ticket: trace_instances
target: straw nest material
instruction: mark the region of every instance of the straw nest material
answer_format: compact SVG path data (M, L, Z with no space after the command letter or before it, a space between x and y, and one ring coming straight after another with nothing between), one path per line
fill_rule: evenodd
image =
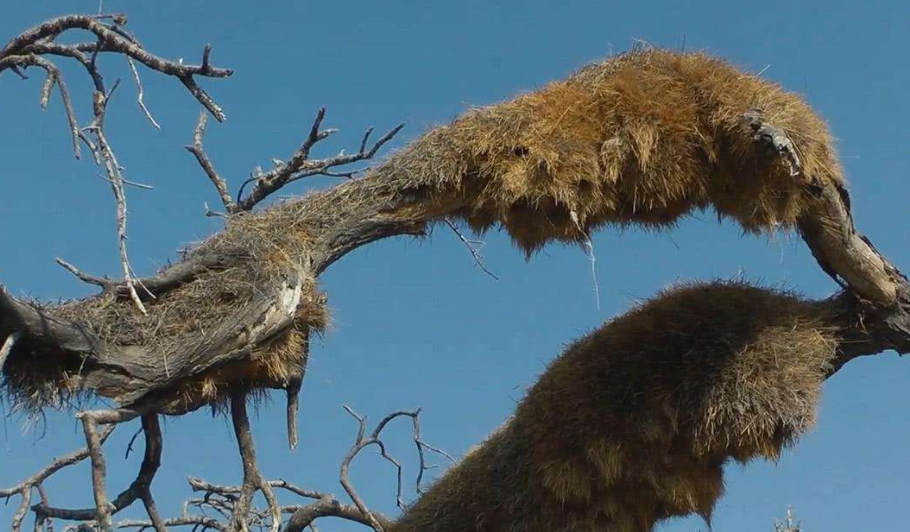
M214 400L230 383L282 382L305 362L300 347L309 331L322 330L327 320L324 297L318 293L309 255L320 235L358 219L378 216L430 223L444 216L461 216L477 231L500 223L527 254L550 241L584 241L593 229L606 223L664 228L691 210L714 207L719 215L735 218L747 231L770 231L794 226L810 200L809 183L843 182L827 128L800 97L704 54L639 50L587 67L569 78L501 104L471 111L451 124L435 128L360 179L253 213L231 217L226 230L203 243L187 257L218 256L219 266L147 303L149 316L139 315L130 300L100 297L47 308L47 313L82 324L107 345L142 348L165 366L181 352L202 347L231 323L231 319L290 271L306 277L296 325L229 368L216 367L185 375L171 386L175 411ZM34 357L15 349L4 369L5 393L22 406L62 405L84 388L82 360ZM759 108L765 121L789 135L803 170L794 176L783 159L755 140L744 114ZM118 397L124 390L96 389L103 396Z
M191 260L193 254L217 255L221 260L219 267L202 273L193 280L146 302L147 315L140 314L130 301L107 296L69 302L46 310L51 316L70 320L87 329L107 345L137 346L151 354L165 371L179 375L185 370L177 365L185 353L200 349L238 325L234 318L272 287L279 285L288 272L306 272L305 264L308 235L293 224L278 232L267 216L247 215L233 216L225 231L211 238L185 258ZM166 392L160 410L180 412L219 402L231 384L275 387L300 374L306 361L304 345L310 334L322 332L328 321L325 296L317 291L315 278L304 278L303 294L292 326L251 350L244 359L217 366L176 381ZM22 353L11 357L4 369L4 391L16 407L25 409L68 406L84 389L84 361L76 359L39 360ZM103 396L118 398L125 390L100 388L93 390Z
M567 79L501 104L474 110L447 126L432 130L382 169L442 198L464 197L459 213L478 231L500 222L519 246L529 253L552 240L581 241L592 229L607 223L663 228L692 210L713 206L719 215L736 219L749 233L792 227L805 209L809 199L806 184L844 181L826 125L801 97L703 54L650 49L635 51L586 68ZM802 175L792 176L787 162L756 141L744 115L754 109L760 110L764 121L787 133L802 164Z
M761 456L775 461L783 448L813 426L822 383L836 350L836 332L822 306L788 294L737 283L695 284L666 291L651 301L611 321L566 349L549 367L517 407L514 417L443 477L397 522L393 532L542 531L550 530L648 532L661 519L695 512L709 519L715 502L723 491L722 468L730 458L742 462Z

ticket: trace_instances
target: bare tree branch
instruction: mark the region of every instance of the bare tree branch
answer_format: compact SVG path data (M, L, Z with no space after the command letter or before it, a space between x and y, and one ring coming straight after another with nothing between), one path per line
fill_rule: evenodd
M419 420L420 410L412 411L400 411L389 414L380 421L369 436L365 437L366 423L366 418L357 414L349 406L344 406L345 410L358 421L359 426L356 441L342 461L340 476L341 484L356 506L369 522L371 527L378 532L382 532L390 524L384 523L370 511L355 489L349 478L349 469L353 460L361 451L370 446L376 446L379 450L381 457L392 464L396 468L397 478L396 501L400 509L406 509L402 496L403 487L402 478L403 471L400 462L388 454L385 444L381 438L381 433L390 422L399 417L409 417L412 421L414 432L414 439L420 460L420 469L417 479L417 488L420 492L420 483L427 468L424 456L424 448L444 455L451 459L449 455L424 443L420 436Z
M232 76L232 70L212 67L207 61L209 51L204 54L206 59L202 65L192 66L166 60L148 52L133 39L126 37L123 31L100 22L97 17L86 15L69 15L50 20L22 33L7 43L0 51L0 59L29 52L29 46L35 45L48 38L52 40L61 34L72 29L82 29L95 34L99 38L98 43L75 45L70 46L71 50L82 52L111 52L123 54L158 72L176 77L184 84L203 106L207 108L219 121L225 121L225 116L222 110L207 93L196 84L193 76L220 78ZM125 21L125 17L114 16L115 23Z
M403 128L405 124L400 124L381 137L370 149L366 151L366 145L373 128L368 129L362 140L359 152L346 156L343 151L337 156L324 159L309 159L310 152L317 143L327 138L337 130L332 129L322 130L321 125L325 117L326 108L321 108L317 113L309 134L301 146L287 162L277 162L275 168L264 174L255 174L242 185L238 193L236 212L248 211L267 197L287 184L310 176L319 175L352 178L355 172L334 173L332 168L370 159ZM242 195L244 188L248 183L255 183L251 192L244 199Z
M193 154L217 190L227 213L232 213L235 209L235 205L231 198L226 182L217 172L204 150L203 145L203 138L207 122L207 114L201 113L196 127L194 133L192 145L185 146L186 150Z
M259 471L256 459L256 454L246 408L247 391L243 390L234 390L231 394L231 412L235 434L243 465L244 479L239 498L234 508L232 524L232 529L241 532L248 531L247 516L253 495L257 491L261 491L268 502L271 515L271 522L270 531L276 532L280 529L281 521L280 509L271 486L263 478Z
M868 238L856 231L850 208L850 198L847 189L834 183L815 183L810 186L816 199L808 213L798 221L801 235L822 269L849 292L860 300L860 328L873 331L881 350L893 349L900 353L910 352L910 283L902 272L879 253ZM770 151L784 158L793 175L801 175L802 168L792 141L783 130L763 121L761 110L754 109L744 116L745 121L754 133L754 140L768 146Z
M88 419L89 428L85 428L88 445L86 452L92 460L93 489L96 501L96 507L91 509L67 509L51 507L43 503L32 508L39 519L55 518L76 521L95 522L104 530L105 519L109 522L112 516L133 504L137 499L142 501L150 520L151 526L158 532L166 532L165 522L157 511L151 491L151 484L160 465L162 449L162 437L157 414L147 414L142 416L142 431L145 436L145 448L143 460L136 478L127 489L122 492L112 501L107 501L104 486L105 482L106 468L100 446L96 446L92 440L94 432L97 428L99 416L88 413L82 417L84 428ZM117 424L110 424L100 435L109 434ZM113 523L109 527L118 528Z
M78 278L80 280L86 283L96 285L107 291L115 288L117 282L106 278L93 276L81 271L77 267L61 258L55 258L55 262Z
M355 506L343 504L330 496L305 506L294 507L290 506L285 508L293 513L286 526L284 532L301 532L308 527L313 527L316 519L324 517L336 517L374 528L370 518L364 516L360 509ZM392 521L374 511L373 518L383 522L390 526Z
M76 157L80 157L79 144L80 140L89 147L96 162L105 169L106 179L111 185L117 206L117 229L124 288L136 306L144 315L147 311L136 289L137 284L130 265L126 245L127 210L124 184L133 184L125 178L104 131L104 117L108 102L117 84L109 92L105 90L103 78L97 68L96 59L100 52L112 52L126 56L138 93L137 100L141 109L154 126L160 128L144 103L144 90L134 61L138 61L152 69L178 78L209 112L222 122L225 117L223 111L195 81L194 76L225 77L232 75L230 70L211 67L210 60L211 47L206 45L201 66L189 66L165 60L146 51L138 40L121 26L127 22L123 15L72 15L53 19L24 32L7 43L0 51L0 72L8 68L20 74L19 67L39 66L49 73L41 92L41 107L46 107L54 84L59 88L73 138L73 145ZM66 86L57 67L40 55L51 55L75 59L86 68L94 84L93 109L94 119L88 127L80 130ZM52 42L67 30L88 30L97 37L97 42L63 45ZM111 26L100 21L106 19L112 20ZM94 141L90 140L87 133L94 134ZM85 280L89 277L82 275L80 279Z
M106 493L106 464L101 447L100 436L97 430L97 422L90 416L83 416L82 422L91 464L93 494L96 504L96 516L101 532L109 532L111 525L111 511Z

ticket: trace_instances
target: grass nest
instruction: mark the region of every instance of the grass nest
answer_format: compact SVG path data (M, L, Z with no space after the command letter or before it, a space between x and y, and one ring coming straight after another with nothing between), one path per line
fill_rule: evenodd
M497 105L471 110L450 124L434 128L359 179L252 213L233 216L224 230L188 253L187 261L202 254L219 257L219 267L205 272L188 283L147 302L148 316L139 315L129 300L98 297L45 308L50 315L82 324L106 344L144 348L165 366L182 352L205 344L265 290L279 282L289 269L307 274L314 240L328 228L343 226L351 218L377 215L368 209L382 203L383 215L428 221L447 216L461 217L477 232L500 224L528 255L550 241L585 242L596 227L609 224L664 228L689 211L714 208L719 216L734 218L750 233L794 227L812 200L810 186L844 181L826 125L799 96L704 54L641 49L586 67L570 77ZM324 296L317 291L315 279L307 278L295 325L256 349L244 360L190 375L172 388L174 408L216 401L232 383L282 382L301 371L307 334L324 329L328 319ZM15 349L4 370L5 393L19 404L33 407L64 405L83 389L81 359L42 360ZM803 170L794 176L786 162L753 138L754 133L744 116L754 110L790 138ZM116 397L116 390L98 389L99 395Z
M667 290L569 346L546 370L520 403L511 419L444 476L392 527L392 532L477 530L542 532L552 530L648 532L663 518L697 513L708 519L723 490L723 465L731 459L742 462L758 457L776 460L784 448L814 426L822 385L836 353L838 334L826 306L787 293L736 282L719 282L682 286Z
M705 54L642 48L584 68L569 78L500 104L472 110L449 125L433 129L379 169L380 174L394 176L443 202L461 202L457 213L479 232L501 223L520 248L530 253L552 240L585 241L592 230L604 224L635 225L651 228L666 228L687 212L713 207L720 216L736 219L747 232L773 231L793 227L811 200L807 185L843 182L843 176L827 126L800 96ZM764 121L787 133L802 164L802 173L793 176L785 160L757 143L745 114L758 109Z

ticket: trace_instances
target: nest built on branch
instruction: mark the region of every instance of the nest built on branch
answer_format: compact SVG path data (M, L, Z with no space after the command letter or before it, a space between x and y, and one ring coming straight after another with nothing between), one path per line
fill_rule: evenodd
M359 179L252 213L232 214L224 231L201 244L173 269L190 271L150 297L140 291L149 315L139 314L121 290L41 310L44 315L78 325L98 344L88 352L39 358L26 340L13 350L5 368L7 393L32 406L54 404L75 391L89 389L127 405L153 393L162 411L185 411L216 400L231 383L282 387L302 372L307 334L321 329L327 320L323 297L317 291L314 277L351 245L344 238L378 238L386 234L360 236L367 224L389 234L419 231L423 225L450 216L463 217L476 231L500 224L528 254L551 240L583 242L594 228L607 223L665 227L691 210L712 207L722 216L734 217L748 232L794 227L816 199L814 191L830 185L842 189L843 180L827 128L800 97L703 54L641 49L585 68L568 79L498 105L472 110L449 125L435 128ZM764 124L773 124L792 144L781 147L757 139Z
M109 531L113 515L141 499L151 521L137 525L164 532L168 525L156 511L150 488L162 454L159 414L181 414L206 405L228 405L245 474L242 487L190 483L231 523L186 514L168 523L239 531L266 524L277 532L284 513L292 513L286 532L299 532L320 516L342 517L371 527L377 532L606 530L648 532L659 519L694 512L708 517L722 489L722 464L761 456L773 459L813 424L821 382L853 358L890 349L910 353L910 282L855 229L842 171L825 124L800 97L704 54L638 49L585 68L570 77L497 105L471 110L452 123L434 128L359 177L345 166L373 158L402 126L370 143L371 128L355 152L322 159L311 158L311 150L334 131L321 128L326 112L321 109L299 150L267 171L257 171L233 194L202 146L208 116L203 113L188 147L222 199L226 228L183 255L179 262L147 278L134 279L127 254L125 177L103 129L109 97L95 58L108 52L128 57L146 116L136 63L176 79L220 122L226 115L195 79L229 77L232 71L211 66L208 45L198 66L168 61L149 53L126 29L121 15L74 15L50 20L19 35L0 50L0 71L42 68L48 75L40 97L43 106L56 86L63 101L77 156L83 143L106 173L115 197L123 280L93 277L60 260L79 279L102 287L99 295L55 305L19 300L0 287L0 393L22 409L68 406L81 394L96 394L118 403L113 409L78 412L88 446L0 495L22 497L12 528L19 531L34 487L43 498L35 508L36 530L53 519L92 522L91 527ZM251 390L287 389L289 443L295 445L298 394L305 372L310 338L329 323L326 298L318 289L318 275L347 252L388 236L423 235L432 224L461 219L477 232L500 226L528 256L551 241L589 244L592 231L604 225L664 228L694 210L709 210L736 221L747 233L797 229L823 269L844 291L821 302L732 282L676 288L612 321L566 350L534 385L510 421L442 479L396 522L371 513L348 481L347 467L359 451L375 444L389 461L379 433L395 417L411 417L422 473L426 468L416 412L392 413L368 436L362 417L357 442L342 464L341 481L355 506L265 479L258 470L246 406ZM141 417L147 450L135 482L112 501L107 497L103 444L110 426ZM72 511L48 506L40 483L58 469L90 458L95 507ZM61 72L48 57L73 59L84 67L94 86L91 124L79 128ZM315 174L347 178L343 183L260 209L255 207L286 185ZM273 487L319 500L303 507L279 507ZM74 28L94 34L96 42L62 45L56 38ZM253 509L255 492L263 493L268 510Z

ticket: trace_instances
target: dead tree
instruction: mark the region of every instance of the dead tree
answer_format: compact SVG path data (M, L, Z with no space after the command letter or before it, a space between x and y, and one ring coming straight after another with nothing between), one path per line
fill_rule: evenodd
M825 310L817 330L832 330L821 380L856 357L893 349L903 354L910 349L910 283L853 225L848 192L825 125L799 97L708 56L642 48L585 68L569 78L498 105L469 112L451 124L436 128L360 176L349 165L371 159L402 127L396 126L373 142L371 128L352 153L316 159L311 152L334 131L322 127L325 111L320 109L298 150L269 170L255 172L234 194L202 146L208 114L222 122L226 113L199 83L206 78L228 78L232 71L213 66L208 46L195 66L154 56L128 29L123 15L73 15L50 20L19 34L0 49L0 70L22 75L33 67L47 73L39 102L46 107L55 88L62 101L77 158L85 148L104 171L115 197L122 279L95 277L60 259L59 263L82 281L100 287L97 296L57 305L17 299L0 287L0 360L4 395L21 408L61 407L85 392L114 400L116 409L79 411L87 447L0 494L23 496L14 526L17 530L28 511L33 488L43 500L32 509L39 527L60 518L100 529L191 525L204 528L242 530L261 525L277 531L289 512L288 530L299 530L323 515L347 517L379 531L400 526L370 511L346 483L353 507L332 498L266 479L258 470L246 412L246 397L266 388L287 390L288 443L295 445L297 397L305 372L309 338L326 323L325 296L317 290L317 277L347 252L385 237L425 234L432 225L461 219L478 232L498 224L529 254L553 240L589 244L591 232L604 225L666 227L693 210L712 209L752 232L797 230L824 271L844 289L839 296L804 307ZM204 109L188 148L221 197L226 229L184 254L181 261L145 279L133 274L127 251L126 189L137 184L126 179L104 127L107 106L117 86L106 82L95 60L102 54L126 57L139 83L138 65L178 80ZM207 495L195 503L220 513L225 520L190 515L164 520L156 511L151 488L162 444L157 417L185 413L209 404L228 407L237 436L245 481L237 488L190 483ZM108 497L102 444L112 426L141 418L147 453L134 483L112 500ZM83 509L54 508L48 503L41 482L60 468L86 458L91 459L94 507ZM79 125L57 60L79 62L93 87L92 122ZM342 183L303 197L256 208L287 184L316 175L339 177ZM647 530L657 519L680 512L702 511L700 498L673 506L658 497L649 512L622 515L630 530ZM115 522L116 514L140 500L150 516L148 522ZM287 490L316 501L292 510L277 503L276 490ZM366 445L378 446L385 421L369 436L363 425L347 463ZM94 36L88 43L59 44L59 36L81 29ZM737 446L717 444L715 461L737 456ZM264 493L269 508L255 510L250 502L255 491ZM757 314L743 327L761 330L770 324ZM556 468L571 468L570 454L555 454ZM432 499L424 497L417 506L434 510ZM415 434L418 450L430 449ZM730 418L729 426L750 420Z

